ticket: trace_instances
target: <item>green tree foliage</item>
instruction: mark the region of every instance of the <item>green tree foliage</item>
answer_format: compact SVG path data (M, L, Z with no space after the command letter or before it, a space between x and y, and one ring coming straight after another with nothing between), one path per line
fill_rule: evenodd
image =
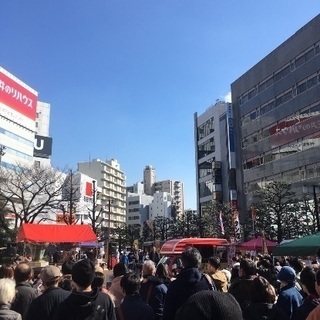
M256 218L255 226L256 232L260 232L264 231L268 238L272 239L276 239L279 244L284 239L294 238L298 236L297 232L299 229L299 225L302 218L302 213L300 208L299 201L296 197L294 192L291 189L291 185L287 183L279 181L272 181L263 188L255 193L255 201L251 206L255 208Z

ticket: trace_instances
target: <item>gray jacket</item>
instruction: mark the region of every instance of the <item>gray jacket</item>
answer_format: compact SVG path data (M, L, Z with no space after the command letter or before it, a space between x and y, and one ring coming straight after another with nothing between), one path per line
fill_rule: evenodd
M22 318L20 314L12 310L10 310L10 305L6 304L2 304L1 306L0 304L0 320L21 320Z

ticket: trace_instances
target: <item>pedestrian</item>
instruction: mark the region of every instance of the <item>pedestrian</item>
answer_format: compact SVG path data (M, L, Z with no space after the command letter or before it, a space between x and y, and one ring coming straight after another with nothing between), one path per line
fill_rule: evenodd
M243 316L244 320L262 320L260 319L268 320L272 320L276 319L283 320L287 320L289 319L282 309L281 309L274 304L276 299L276 293L275 289L266 278L259 276L252 280L250 288L251 304L243 309Z
M221 271L221 265L220 258L216 256L214 257L209 258L208 263L207 273L212 277L216 287L218 291L225 292L229 291L228 290L228 281L225 273Z
M75 262L74 260L66 260L62 265L61 269L62 275L62 276L59 282L59 287L67 291L72 291L72 275L71 275L73 264L74 266Z
M93 262L89 259L81 259L75 263L72 269L72 278L74 289L68 297L59 306L54 318L56 320L84 320L88 319L103 320L116 320L115 311L113 303L109 295L103 293L97 288L93 290L91 286L95 275L95 267Z
M146 260L143 265L142 273L143 277L140 290L140 295L143 301L144 301L151 306L155 315L155 320L161 320L163 316L163 312L164 304L167 293L167 287L160 278L155 276L156 270L155 263L151 260Z
M232 294L236 299L241 307L243 309L249 305L250 305L251 301L250 286L251 288L252 281L256 276L256 267L254 261L250 259L241 259L239 266L239 270L238 272L239 276L233 280L231 280L231 284L228 290L228 292Z
M320 318L320 305L319 305L311 311L306 319L307 320L319 320ZM320 296L320 270L317 270L315 276L315 288L318 295Z
M50 265L42 269L40 273L40 277L44 290L42 294L33 300L29 308L28 312L26 316L26 320L53 320L53 315L60 303L66 299L71 293L62 289L58 286L59 280L60 282L61 273L59 268L55 266Z
M117 316L117 320L154 320L155 316L152 309L146 302L141 299L139 292L141 286L141 282L139 277L133 273L128 273L121 278L120 284L125 294L125 296L122 302L116 309Z
M15 311L11 310L10 311L11 305L11 304L15 296L15 281L12 279L7 278L3 278L1 279L0 280L0 320L21 320L22 318L20 314Z
M13 301L11 309L21 314L23 320L25 320L30 305L33 300L39 295L39 291L37 289L33 288L31 283L33 276L33 271L31 267L25 262L20 262L16 267L14 271L14 276L16 283L16 293L14 301Z
M287 316L291 319L295 311L302 303L302 297L295 285L296 274L293 268L289 266L284 266L277 275L277 279L281 282L280 285L280 290L277 301L277 306L283 310Z
M213 280L212 283L201 273L199 269L202 263L202 257L199 251L194 247L188 247L182 252L181 257L183 268L177 276L175 280L171 282L168 289L167 294L165 301L163 319L166 320L174 320L176 312L185 302L189 297L197 292L204 290L213 290Z
M128 273L128 269L125 263L121 262L119 262L114 266L113 271L113 279L110 287L108 291L111 296L112 296L115 307L119 306L125 295L120 285L121 278L126 274Z

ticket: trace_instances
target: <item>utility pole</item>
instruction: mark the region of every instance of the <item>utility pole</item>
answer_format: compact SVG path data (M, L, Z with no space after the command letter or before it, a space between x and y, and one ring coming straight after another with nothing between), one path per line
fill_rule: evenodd
M319 215L319 211L318 200L316 192L316 187L317 186L313 185L313 193L314 205L315 209L314 207L316 217L317 229L318 233L320 230L320 226Z
M111 199L108 199L108 219L107 236L106 244L105 255L107 263L107 268L110 269L109 267L110 267L109 251L110 237L110 228L111 210Z
M96 215L95 217L96 209L96 182L94 179L92 182L93 189L92 192L93 199L92 200L92 228L94 233L96 234Z

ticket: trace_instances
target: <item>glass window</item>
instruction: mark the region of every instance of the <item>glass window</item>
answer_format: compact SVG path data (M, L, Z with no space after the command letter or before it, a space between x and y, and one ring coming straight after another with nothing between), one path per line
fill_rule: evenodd
M297 86L297 94L300 94L307 90L307 82L305 81L301 83Z
M314 75L312 78L308 79L307 84L307 88L309 89L316 85L317 85L318 81L317 79L317 75Z

